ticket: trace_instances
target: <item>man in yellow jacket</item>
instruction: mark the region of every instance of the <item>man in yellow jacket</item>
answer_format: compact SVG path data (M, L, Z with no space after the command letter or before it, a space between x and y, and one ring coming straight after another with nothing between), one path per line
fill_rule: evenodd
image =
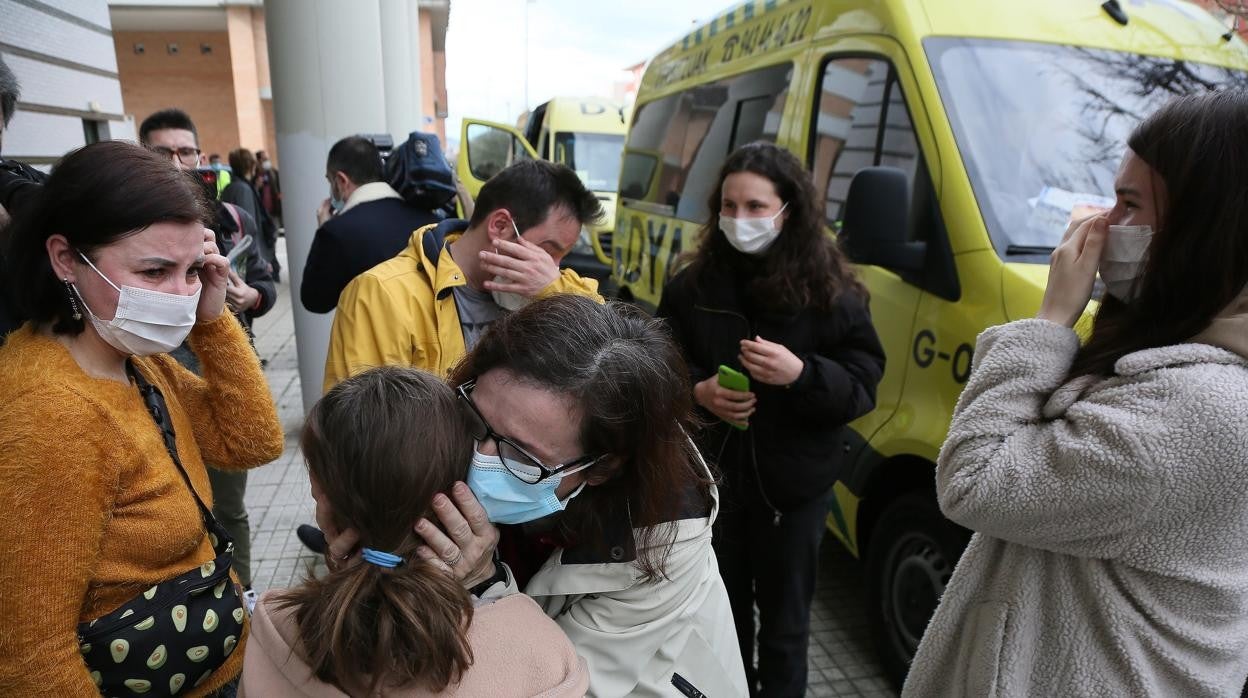
M561 165L539 160L515 163L490 179L481 190L470 220L451 219L415 230L405 251L356 277L341 293L332 330L323 386L325 390L357 372L380 365L409 365L443 376L475 343L493 321L531 299L557 293L572 293L598 298L597 282L557 266L577 241L583 227L602 217L602 206L571 169Z

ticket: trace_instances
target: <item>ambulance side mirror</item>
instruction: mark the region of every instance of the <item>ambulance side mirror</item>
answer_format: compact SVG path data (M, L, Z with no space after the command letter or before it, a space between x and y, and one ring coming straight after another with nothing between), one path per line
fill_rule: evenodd
M852 261L859 264L879 266L901 272L918 272L924 269L927 249L926 242L909 240L910 187L905 173L896 167L866 167L856 173L851 181L845 205L840 238L846 252Z

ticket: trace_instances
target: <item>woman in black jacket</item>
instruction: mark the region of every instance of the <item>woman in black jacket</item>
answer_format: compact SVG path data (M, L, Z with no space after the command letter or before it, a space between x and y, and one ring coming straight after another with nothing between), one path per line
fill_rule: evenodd
M825 526L841 426L871 410L886 358L868 314L867 293L833 240L824 231L823 208L808 173L790 152L761 141L743 147L729 156L709 201L710 216L690 264L666 286L657 314L667 320L689 363L695 400L714 424L700 434L699 447L722 470L724 505L713 535L720 568L729 594L752 695L804 696L809 622L819 547ZM749 391L737 391L719 385L718 371L721 364L749 376ZM754 605L759 609L758 666L754 669Z

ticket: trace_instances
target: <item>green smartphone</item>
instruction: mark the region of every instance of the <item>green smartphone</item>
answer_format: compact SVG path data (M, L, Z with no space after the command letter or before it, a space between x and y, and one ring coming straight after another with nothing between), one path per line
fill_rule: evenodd
M742 392L749 392L749 377L742 373L726 365L720 365L718 368L718 384L722 387ZM748 430L748 425L740 425L735 423L729 422L730 425L740 430Z

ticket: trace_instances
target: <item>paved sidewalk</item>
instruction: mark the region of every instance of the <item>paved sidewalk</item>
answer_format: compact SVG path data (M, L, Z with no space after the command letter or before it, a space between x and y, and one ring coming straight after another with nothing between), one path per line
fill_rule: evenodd
M266 375L286 433L286 450L278 460L251 472L246 499L251 521L253 586L257 591L290 586L298 582L319 560L301 546L293 531L299 523L311 523L313 509L306 470L297 444L303 421L302 395L298 375L289 283L279 285L279 298L271 313L255 321L256 345L261 356L268 361ZM891 696L896 695L883 676L869 639L869 628L866 616L862 565L829 536L824 545L812 621L812 639L809 655L809 696ZM284 255L284 239L279 245L279 254Z

